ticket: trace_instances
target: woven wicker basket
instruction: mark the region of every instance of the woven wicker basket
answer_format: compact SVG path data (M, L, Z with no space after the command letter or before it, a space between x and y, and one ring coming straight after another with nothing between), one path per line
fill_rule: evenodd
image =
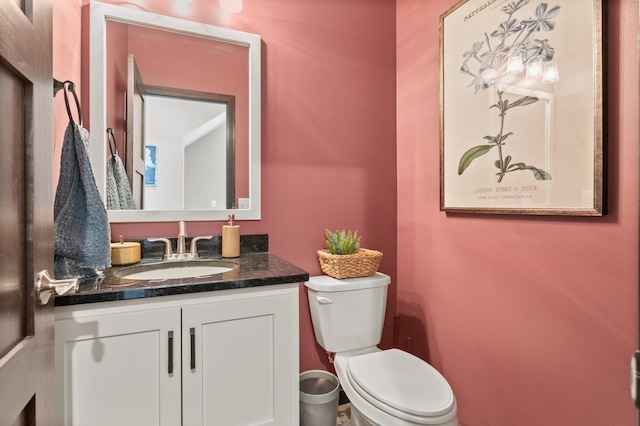
M371 276L375 274L382 258L383 254L378 251L360 248L357 253L349 255L335 255L330 253L329 250L319 250L318 255L321 268L324 273L332 277L339 279Z

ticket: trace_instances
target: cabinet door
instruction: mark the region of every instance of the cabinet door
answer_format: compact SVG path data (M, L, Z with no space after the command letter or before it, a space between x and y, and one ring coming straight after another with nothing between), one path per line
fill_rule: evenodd
M298 363L297 309L292 307L292 299L297 305L297 290L286 293L235 298L198 305L183 307L183 425L231 425L235 426L254 425L297 425L298 412L291 404L298 399L298 387L293 385L293 374L297 385ZM291 319L295 314L295 325Z
M115 309L97 309L89 314L85 312L66 319L57 320L55 329L56 401L56 425L96 426L133 425L181 425L180 388L181 379L180 362L180 308L175 308L123 313Z

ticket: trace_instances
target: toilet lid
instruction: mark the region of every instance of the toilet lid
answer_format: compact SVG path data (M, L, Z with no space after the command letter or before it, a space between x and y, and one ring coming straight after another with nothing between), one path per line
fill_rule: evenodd
M406 413L411 417L432 417L439 416L449 413L455 405L455 399L448 383L438 371L426 362L406 352L396 349L382 351L349 358L348 365L349 375L356 390L366 399L385 411L401 412ZM385 409L386 405L390 410Z

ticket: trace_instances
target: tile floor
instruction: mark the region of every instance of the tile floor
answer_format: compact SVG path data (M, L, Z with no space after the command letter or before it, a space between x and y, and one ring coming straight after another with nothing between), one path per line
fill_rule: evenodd
M337 419L336 426L346 426L349 424L350 414L350 409L351 405L350 403L347 403L339 405L338 410L338 415Z

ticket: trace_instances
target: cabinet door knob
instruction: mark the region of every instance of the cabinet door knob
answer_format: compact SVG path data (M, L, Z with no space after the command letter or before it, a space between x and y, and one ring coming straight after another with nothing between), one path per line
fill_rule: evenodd
M53 294L59 295L63 295L77 290L79 286L77 278L54 280L49 274L47 270L43 270L37 274L36 291L38 295L39 302L41 305L45 305L49 302L50 298Z

